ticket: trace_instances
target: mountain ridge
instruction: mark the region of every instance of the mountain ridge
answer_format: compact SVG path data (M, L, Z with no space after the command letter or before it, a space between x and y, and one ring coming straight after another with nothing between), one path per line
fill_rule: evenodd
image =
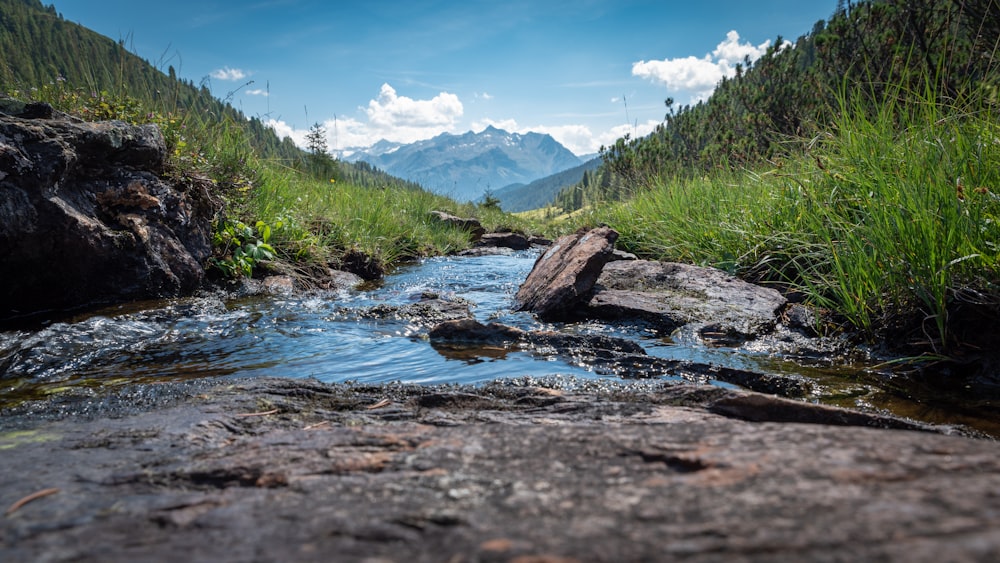
M474 200L485 194L512 184L525 184L579 166L584 162L548 134L532 132L512 133L491 125L479 132L469 131L457 134L445 132L431 138L405 144L381 140L370 147L345 149L334 155L347 162L364 161L395 176L419 183L426 189L461 200Z

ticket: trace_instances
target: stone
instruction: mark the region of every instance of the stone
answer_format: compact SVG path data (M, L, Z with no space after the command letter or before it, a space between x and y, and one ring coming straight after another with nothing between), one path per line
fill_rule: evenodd
M212 183L206 178L167 179L164 175L167 153L162 135L155 125L132 126L121 122L84 123L30 104L22 115L38 116L37 120L0 114L0 249L0 270L6 273L0 294L0 319L29 315L43 311L72 309L103 303L186 294L197 288L204 278L204 264L211 254L211 222L222 204L211 196Z
M0 558L6 561L141 561L145 560L304 561L431 561L994 561L1000 559L1000 443L947 434L947 428L886 429L895 423L885 417L856 420L801 401L793 411L755 394L696 385L499 382L480 386L328 385L311 379L228 379L151 383L116 394L55 399L4 415L0 447L0 507L11 510L0 521ZM73 414L52 411L60 405L74 405Z
M498 232L494 233L488 233L483 235L477 244L477 247L487 247L508 248L514 250L528 250L531 246L531 242L527 237L521 234L513 232Z
M717 341L744 340L768 333L774 329L780 315L788 301L776 290L748 283L717 269L676 263L635 260L614 262L605 266L595 286L593 296L586 306L586 316L612 320L629 319L641 319L666 332L688 324L703 325L704 336Z
M755 391L786 397L805 397L814 391L812 384L801 376L771 374L693 361L661 358L650 355L637 343L629 339L605 335L567 334L554 331L527 331L498 323L483 324L471 318L444 321L433 327L428 334L431 344L438 352L447 357L476 358L501 357L510 351L523 351L537 357L558 357L570 363L588 367L598 374L629 379L643 379L663 377L675 377L698 383L721 381Z
M544 319L557 319L568 315L589 296L590 292L613 251L619 233L608 227L603 226L587 231L582 231L559 238L538 260L515 296L516 310L532 312Z
M478 241L487 232L479 220L474 218L461 218L442 211L430 211L431 217L438 221L459 229L467 231L470 233L472 241Z

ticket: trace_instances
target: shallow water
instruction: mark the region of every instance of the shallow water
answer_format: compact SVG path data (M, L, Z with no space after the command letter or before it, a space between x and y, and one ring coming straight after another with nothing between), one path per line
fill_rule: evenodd
M400 268L373 291L310 295L260 297L228 302L212 297L133 303L103 310L34 330L0 332L0 407L77 386L121 385L139 380L178 379L233 375L252 376L312 377L328 382L478 383L499 378L566 376L581 378L607 377L571 360L487 347L457 351L431 345L424 335L428 329L403 320L369 318L362 313L376 304L403 305L416 301L424 293L463 298L475 304L473 313L481 322L496 321L526 329L546 328L579 333L599 333L637 339L650 355L773 373L797 374L812 379L821 391L811 399L834 404L889 411L929 422L962 422L1000 437L1000 425L980 408L957 408L941 398L913 398L884 392L870 384L877 375L861 353L849 364L831 365L823 359L793 361L745 348L712 347L678 333L669 339L635 328L618 328L595 322L566 325L544 325L528 314L510 312L513 295L532 267L536 254L524 252L508 256L430 258Z

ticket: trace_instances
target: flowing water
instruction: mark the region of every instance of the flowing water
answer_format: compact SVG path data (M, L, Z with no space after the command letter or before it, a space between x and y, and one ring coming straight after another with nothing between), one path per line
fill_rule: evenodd
M884 410L928 422L963 423L1000 437L1000 422L990 417L996 403L974 404L967 400L957 403L939 394L923 397L890 392L871 383L880 376L866 362L835 365L826 360L797 362L744 348L712 347L682 336L667 340L638 328L615 327L593 322L568 325L544 325L529 315L510 311L512 297L532 267L537 254L525 252L504 256L430 258L398 269L377 290L262 297L225 301L215 296L127 304L30 330L0 331L0 408L73 388L232 375L251 376L313 377L326 382L386 382L475 384L500 378L543 377L604 378L589 366L572 360L486 346L460 352L434 347L426 337L427 328L406 320L372 318L366 312L376 305L407 305L427 292L472 301L474 317L483 322L495 321L525 329L552 329L580 333L597 333L636 339L650 355L773 373L798 374L812 379L820 391L810 399L845 406Z

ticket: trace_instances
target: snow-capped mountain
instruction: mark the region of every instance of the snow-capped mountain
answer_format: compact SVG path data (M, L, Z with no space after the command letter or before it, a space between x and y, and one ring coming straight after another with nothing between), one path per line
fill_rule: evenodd
M478 133L469 132L458 135L445 133L430 139L408 144L393 143L383 140L368 148L344 150L340 157L349 162L364 161L394 176L417 182L427 189L462 201L479 199L487 190L494 191L514 183L527 183L579 165L584 162L547 134L531 133L522 134L512 133L490 126Z

